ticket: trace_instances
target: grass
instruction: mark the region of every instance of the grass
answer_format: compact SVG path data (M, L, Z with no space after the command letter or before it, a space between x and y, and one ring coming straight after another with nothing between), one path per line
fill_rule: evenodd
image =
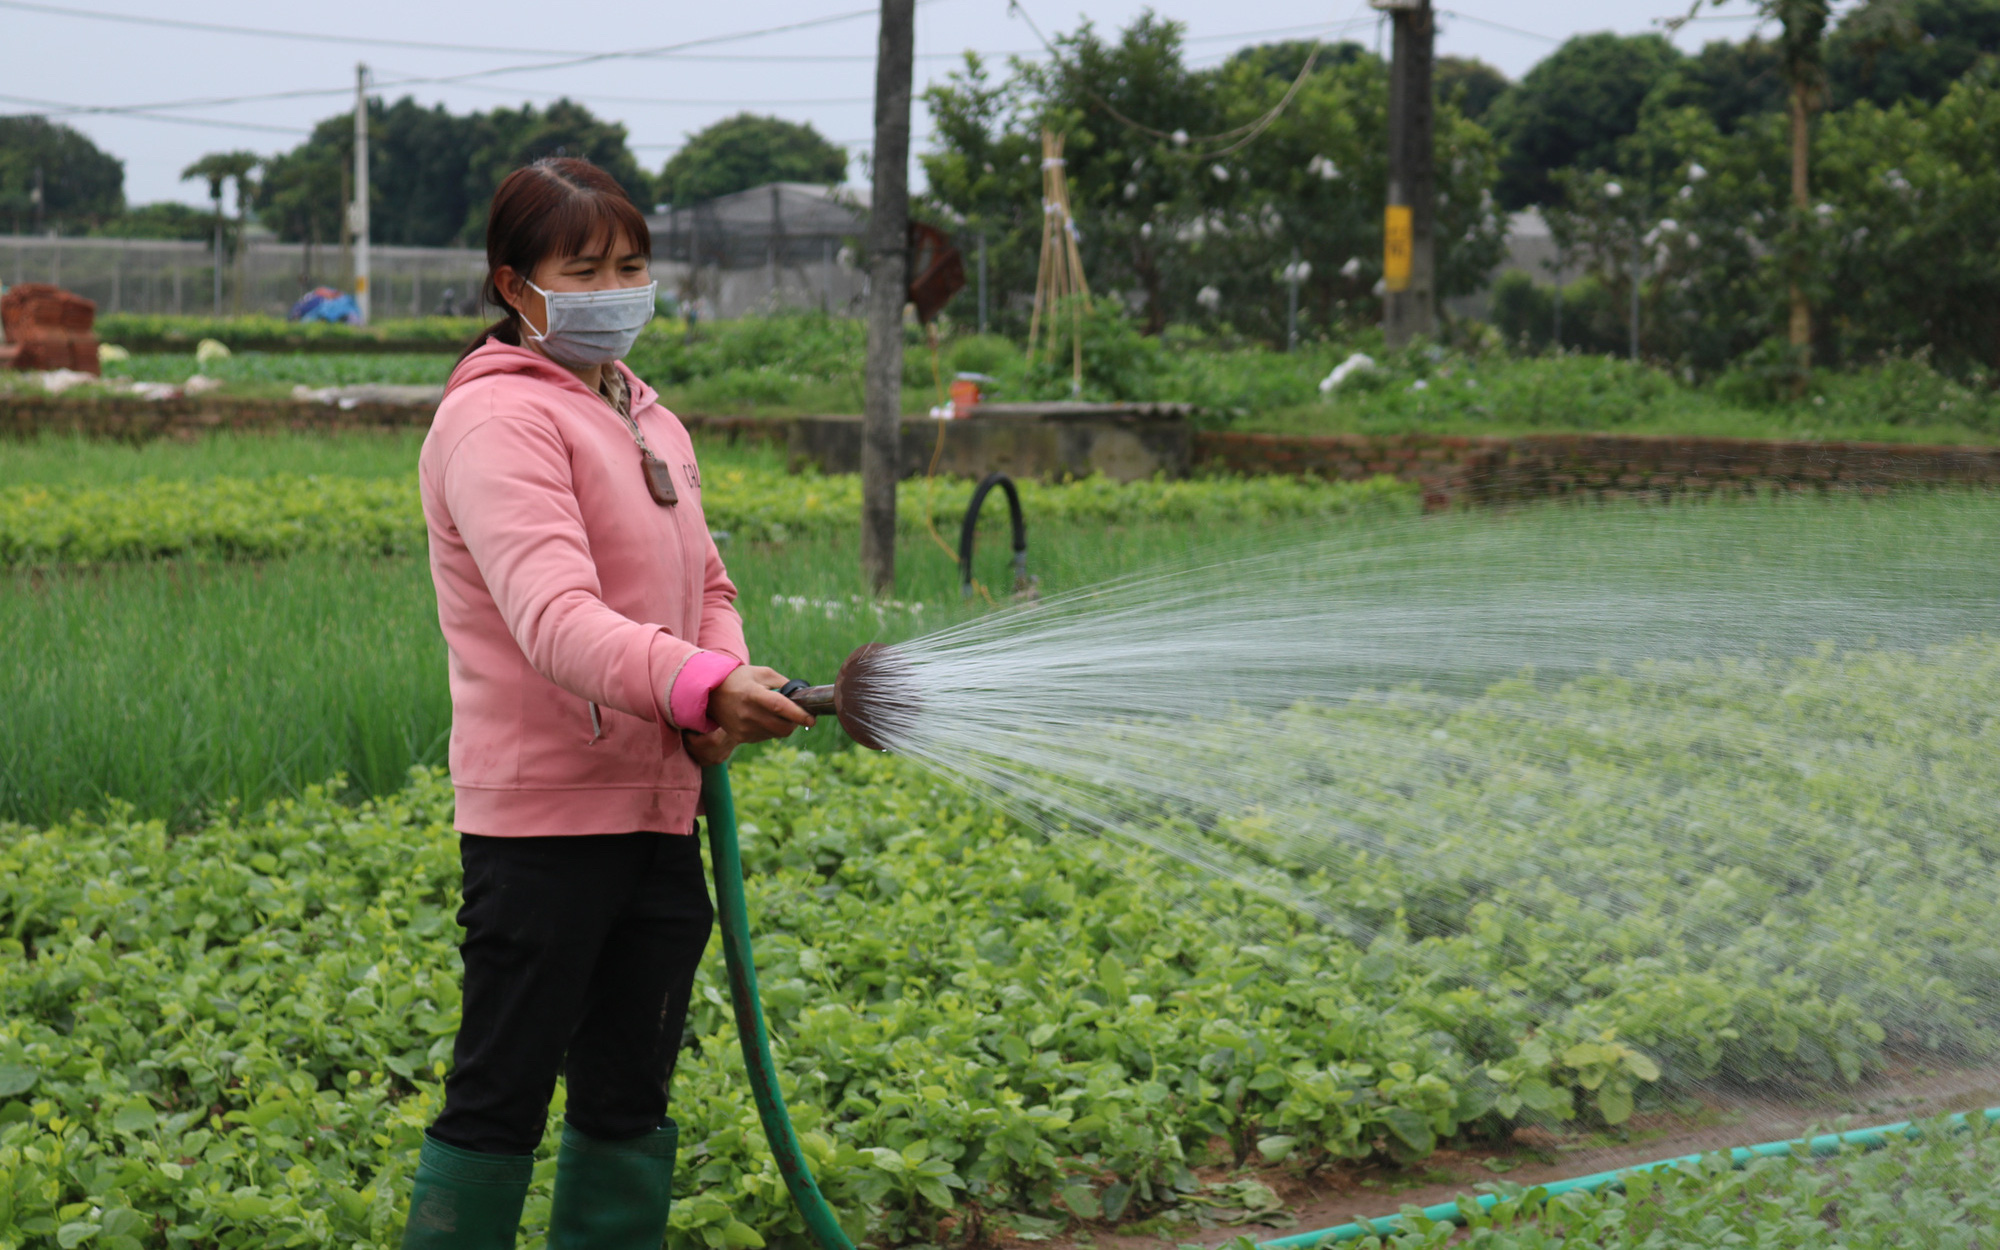
M192 353L139 353L105 368L108 377L128 377L136 381L182 383L197 373L226 382L226 393L241 395L289 395L293 386L324 387L363 384L444 385L456 360L452 355L399 353L370 355L246 352L201 364Z
M207 563L183 560L13 576L0 582L0 687L9 691L5 737L0 739L0 818L40 824L117 799L182 828L231 802L255 805L344 773L352 796L394 792L413 764L443 765L451 712L428 564L422 559L303 554L262 563ZM926 538L904 540L897 601L881 606L865 592L854 538L800 537L781 543L731 543L726 552L755 659L788 673L828 682L849 651L864 642L895 640L985 606L961 602L956 563ZM1202 536L1180 525L1133 525L1101 531L1030 529L1030 567L1047 593L1096 583L1136 568L1187 562L1217 549L1281 541L1289 526L1244 525ZM1004 509L988 509L981 529L979 574L1004 600L1009 583ZM830 722L809 741L817 749L836 749L846 742Z
M401 476L414 473L425 431L388 430L322 434L301 432L243 433L221 431L192 440L156 440L134 443L90 439L66 434L45 434L33 439L8 443L0 461L0 487L32 485L102 487L148 479L200 481L221 477L260 479L277 475L307 473L364 478Z

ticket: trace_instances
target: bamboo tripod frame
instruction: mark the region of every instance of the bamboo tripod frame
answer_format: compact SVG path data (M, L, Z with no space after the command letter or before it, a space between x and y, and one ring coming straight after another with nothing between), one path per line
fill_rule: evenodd
M1082 362L1082 316L1089 309L1090 293L1081 262L1063 158L1064 137L1045 130L1041 134L1044 225L1026 363L1032 368L1039 333L1046 313L1049 358L1055 358L1063 313L1068 313L1072 352L1072 394L1080 393Z

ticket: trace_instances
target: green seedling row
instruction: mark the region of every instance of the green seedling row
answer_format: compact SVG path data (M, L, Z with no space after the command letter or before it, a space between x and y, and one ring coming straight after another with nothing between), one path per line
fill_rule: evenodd
M106 487L67 485L0 487L0 565L89 564L180 556L263 559L307 550L394 555L422 551L426 539L415 479L371 479L275 474L257 479L143 480ZM1414 511L1415 488L1385 477L1357 483L1323 483L1266 477L1118 483L1096 477L1066 484L1023 483L1023 504L1038 526L1095 527L1153 521L1221 525L1306 517L1337 517L1372 508L1388 516ZM861 510L859 477L799 475L753 466L712 468L704 474L702 502L710 527L740 542L780 541L852 527ZM973 488L968 481L916 482L898 493L899 517L907 532L934 527L953 545Z

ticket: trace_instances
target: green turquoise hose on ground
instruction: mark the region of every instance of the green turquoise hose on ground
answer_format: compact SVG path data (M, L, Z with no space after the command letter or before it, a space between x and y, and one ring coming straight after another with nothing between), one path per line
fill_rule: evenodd
M745 1065L764 1130L779 1170L816 1243L824 1250L855 1250L851 1241L821 1193L799 1146L779 1086L764 1025L749 932L735 810L727 764L706 767L703 772L703 796L719 920L722 928L731 995Z

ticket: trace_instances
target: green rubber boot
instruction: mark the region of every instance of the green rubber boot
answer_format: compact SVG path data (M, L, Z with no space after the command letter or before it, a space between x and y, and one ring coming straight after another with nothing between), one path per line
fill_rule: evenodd
M533 1156L489 1155L453 1147L426 1134L421 1151L401 1250L512 1250L533 1168Z
M636 1139L616 1142L599 1141L565 1124L558 1156L555 1187L546 1250L660 1250L668 1223L679 1128L670 1119L662 1128Z

